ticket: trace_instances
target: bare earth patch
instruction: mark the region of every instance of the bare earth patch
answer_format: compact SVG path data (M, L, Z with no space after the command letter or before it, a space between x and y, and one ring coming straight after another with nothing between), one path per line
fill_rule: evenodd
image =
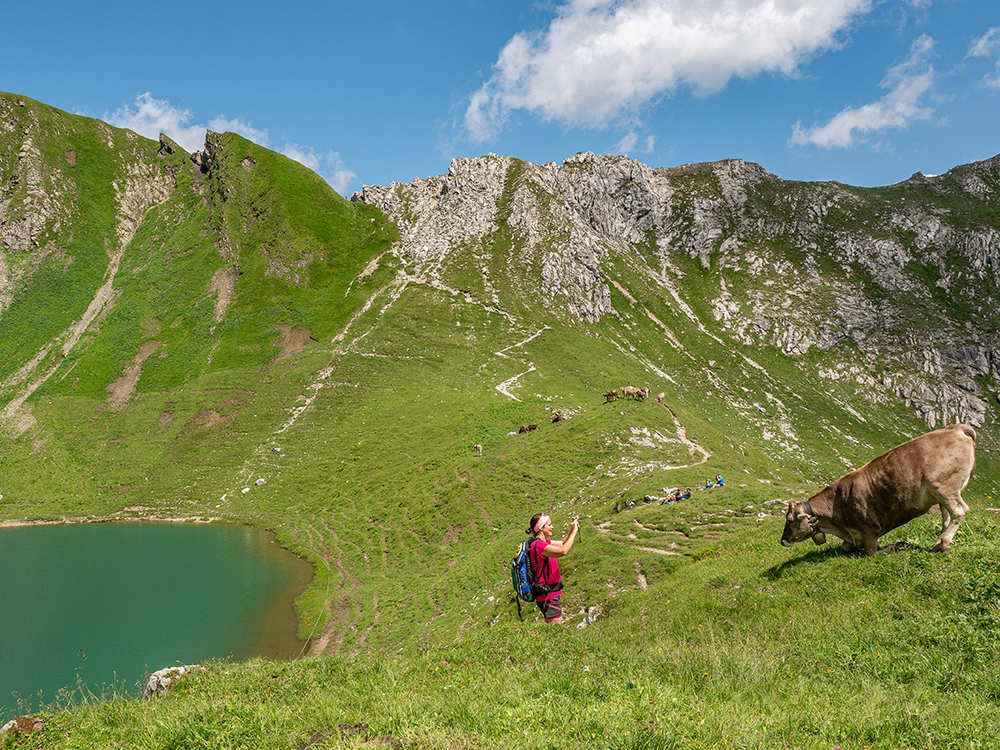
M272 363L273 364L288 359L304 351L317 342L311 335L311 330L303 327L293 329L290 325L276 325L271 327L282 332L282 339L277 343L281 350Z
M238 271L232 268L221 268L216 271L210 283L210 292L216 294L216 301L214 311L214 319L216 323L221 322L229 306L236 281L239 275Z
M445 534L442 540L441 544L445 546L451 544L457 540L463 528L461 525L452 525Z
M232 420L235 415L223 416L217 411L210 409L205 409L198 412L186 425L187 428L203 429L212 427Z
M106 389L109 393L108 402L112 409L120 410L124 408L134 393L137 385L143 363L150 356L162 345L162 341L150 341L141 345L139 352L133 360L126 368L121 378L108 385Z

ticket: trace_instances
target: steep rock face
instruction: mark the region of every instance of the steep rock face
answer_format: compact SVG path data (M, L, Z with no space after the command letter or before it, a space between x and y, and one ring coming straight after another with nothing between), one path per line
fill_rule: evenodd
M168 199L175 187L176 171L164 167L137 135L129 131L115 131L104 123L93 121L87 133L74 132L63 112L43 112L43 104L0 95L0 315L10 304L17 289L27 283L49 255L64 256L79 227L89 220L81 200L94 201L94 193L113 195L114 230L104 241L108 255L108 278L113 279L119 261L148 210ZM96 164L109 164L110 183L88 183L81 170L92 174Z
M121 151L118 156L119 178L113 181L118 210L116 232L120 249L125 248L131 241L138 226L149 209L166 201L170 196L176 185L175 175L151 159L137 158L140 154ZM126 130L126 139L131 143L138 137Z
M612 311L610 287L616 283L607 263L622 262L648 278L691 318L695 292L688 290L682 257L693 258L708 275L710 319L698 319L701 328L748 346L776 346L789 357L803 357L815 348L844 358L836 378L850 377L876 402L900 398L932 426L957 419L981 426L988 412L983 382L1000 383L996 366L995 315L986 298L1000 282L1000 229L994 222L1000 182L1000 158L956 168L942 177L917 176L890 188L860 189L834 183L785 182L756 165L739 160L654 169L625 157L580 153L557 164L535 165L500 156L454 160L447 175L386 187L366 187L353 198L375 205L399 223L402 237L396 251L422 274L435 278L446 275L452 259L470 248L482 256L498 250L497 232L510 231L507 260L537 282L531 294L567 319L596 323ZM491 289L488 264L480 261L484 289Z
M39 137L39 121L36 113L21 100L13 100L0 97L0 135L6 135L7 148L0 151L0 248L14 252L29 251L39 246L47 236L58 233L73 210L72 183L59 168L45 169L37 141ZM74 161L76 156L66 153L66 163Z
M479 159L454 159L447 175L416 181L407 185L393 183L390 187L366 186L354 198L378 207L396 221L403 236L401 252L416 266L418 271L432 277L450 252L465 243L482 238L493 228L498 212L498 206L513 158L492 155Z
M472 251L482 275L481 283L494 304L499 304L489 266L494 260L491 239L499 233L509 233L514 237L506 260L521 268L535 268L546 297L564 298L568 309L579 318L594 322L610 310L610 292L600 277L600 261L604 252L604 239L588 227L581 215L563 200L552 200L552 189L557 186L557 173L550 165L540 167L507 157L492 155L476 159L454 159L447 175L402 185L394 182L390 188L367 186L353 198L375 206L396 221L402 236L398 252L415 267L416 274L433 279L440 278L442 266L455 251ZM531 286L524 293L531 296Z

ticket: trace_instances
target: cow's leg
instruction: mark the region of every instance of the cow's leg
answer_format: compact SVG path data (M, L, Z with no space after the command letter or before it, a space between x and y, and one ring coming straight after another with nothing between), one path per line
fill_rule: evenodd
M863 533L860 546L866 555L870 556L875 555L878 551L878 535L872 531Z
M861 535L857 531L840 528L827 528L827 532L835 535L843 539L843 544L839 547L839 551L845 553L855 553L862 545Z
M941 533L944 533L951 521L951 514L946 503L942 502L938 506L942 516Z
M949 493L945 493L938 490L933 492L940 500L939 504L942 514L942 531L932 550L946 553L950 552L951 545L957 531L969 509L969 507L962 498L959 490Z
M842 535L841 538L845 538L840 550L844 552L851 552L860 551L867 555L874 555L878 549L878 536L877 532L871 532L860 529L847 529L850 539Z

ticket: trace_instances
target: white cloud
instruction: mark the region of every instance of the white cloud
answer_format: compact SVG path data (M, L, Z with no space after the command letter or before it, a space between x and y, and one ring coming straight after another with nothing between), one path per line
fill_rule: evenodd
M124 105L113 114L105 113L103 120L116 127L128 128L143 136L155 140L163 133L172 139L187 151L195 151L203 148L207 128L202 125L188 125L192 115L190 110L175 109L168 101L153 98L149 91L137 97L133 106Z
M630 132L619 141L620 142L613 147L613 153L624 154L628 154L634 149L638 139L638 135L634 132Z
M639 142L639 137L637 133L633 131L625 135L613 148L613 153L623 154L627 155L635 152L648 154L653 152L656 139L655 135L646 136L643 147L636 149Z
M966 57L983 57L993 61L995 65L995 76L986 75L982 82L991 87L1000 88L1000 27L993 27L981 37L973 41Z
M795 123L789 143L799 145L813 144L821 148L848 147L854 145L857 138L889 129L905 129L912 121L930 119L935 110L921 105L921 101L934 85L935 73L929 61L933 54L934 40L925 34L912 43L909 55L902 63L890 69L880 86L890 91L879 100L857 108L847 107L825 124L803 129L800 122Z
M253 142L265 147L269 147L269 138L267 130L259 130L253 127L248 123L243 122L240 118L228 119L223 115L220 115L209 122L209 129L218 132L233 132Z
M318 154L311 147L305 148L301 147L297 144L289 142L282 148L281 153L302 164L318 174L340 194L344 195L358 175L345 165L339 153L331 151L324 154Z
M174 108L168 101L153 98L149 91L137 97L133 105L124 105L112 114L105 113L103 120L116 127L128 128L143 136L156 140L162 132L171 138L187 151L194 152L204 148L206 132L210 129L219 132L233 132L264 147L270 148L269 131L255 128L238 117L231 119L221 114L210 121L208 127L200 124L189 124L192 117L191 110ZM311 147L304 147L288 142L280 152L318 173L339 193L343 194L357 177L356 173L345 165L339 153L331 151L320 155Z
M315 172L319 171L321 163L321 158L310 146L307 150L294 143L289 142L281 149L281 153L305 166Z
M791 74L809 57L839 46L838 36L855 18L871 9L871 0L599 0L565 0L545 33L519 32L503 47L489 80L472 97L464 119L468 134L478 142L492 137L503 127L511 110L523 109L565 124L599 127L633 114L638 107L687 85L702 96L721 91L733 76L748 79L765 72Z
M346 166L337 152L329 152L326 158L328 166L330 170L324 178L339 194L344 195L350 186L357 178L357 174Z

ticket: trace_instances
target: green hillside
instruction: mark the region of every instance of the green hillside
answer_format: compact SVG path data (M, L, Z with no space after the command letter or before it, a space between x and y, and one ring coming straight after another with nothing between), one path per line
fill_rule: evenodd
M290 664L214 664L156 703L80 694L85 706L47 716L44 732L3 742L24 747L284 747L355 746L387 737L406 747L989 747L996 743L998 595L993 545L998 494L996 286L1000 205L996 164L968 165L932 183L863 190L838 185L789 183L743 165L695 165L654 172L622 157L575 157L559 168L491 157L453 164L453 173L347 202L305 167L232 134L209 134L205 151L192 156L164 137L159 143L17 96L0 95L0 521L167 518L249 523L275 529L282 544L314 563L317 577L296 604L312 657ZM949 557L929 554L941 517L922 517L884 538L910 547L874 560L837 553L836 546L780 548L785 501L804 498L898 443L959 417L978 420L977 470L965 496L972 509ZM566 560L565 629L518 623L506 567L530 515L543 509L561 531L575 513L583 519L582 539ZM727 483L676 505L660 505L666 487L698 487L718 473ZM605 390L644 385L663 399L605 401ZM598 619L577 630L591 607Z

